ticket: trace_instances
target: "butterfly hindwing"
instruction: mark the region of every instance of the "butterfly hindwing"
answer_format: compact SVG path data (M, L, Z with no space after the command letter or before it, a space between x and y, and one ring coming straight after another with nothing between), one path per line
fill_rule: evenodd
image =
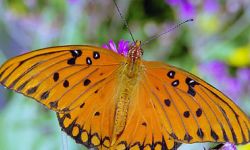
M191 74L172 66L169 66L165 64L156 62L144 62L147 69L146 74L147 82L152 94L152 97L160 102L163 107L165 118L168 118L168 125L166 125L171 137L178 141L187 143L202 142L229 142L237 144L241 144L249 142L250 138L250 125L249 118L227 97L219 91L207 83L195 76Z
M76 142L84 145L89 148L93 148L97 147L100 149L107 149L111 144L111 139L113 127L115 107L115 102L111 100L115 92L114 86L115 86L117 81L114 74L112 77L108 77L105 86L100 86L95 90L88 95L81 98L81 104L75 107L71 110L67 112L58 113L58 119L61 126L64 131L73 138Z

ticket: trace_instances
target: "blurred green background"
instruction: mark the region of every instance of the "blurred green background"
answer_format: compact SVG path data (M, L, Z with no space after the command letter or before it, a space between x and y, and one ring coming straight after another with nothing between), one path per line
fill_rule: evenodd
M165 62L180 67L201 77L225 93L230 97L250 116L250 1L244 0L199 0L199 1L187 0L117 0L118 5L129 24L135 38L139 40L145 41L155 34L161 33L181 21L192 18L196 21L184 25L177 29L149 43L143 47L145 52L144 58L148 60L156 60ZM121 39L132 40L116 10L114 3L110 0L0 0L0 64L12 57L32 50L52 46L72 44L84 44L100 46L112 39L117 42ZM84 149L81 145L76 144L73 140L61 132L56 117L55 113L44 108L36 102L25 97L5 89L1 85L0 90L0 150L51 150L66 149L73 150ZM192 145L184 145L180 149L199 149L208 148L210 144L196 144ZM239 150L250 150L250 144L246 146L239 146Z

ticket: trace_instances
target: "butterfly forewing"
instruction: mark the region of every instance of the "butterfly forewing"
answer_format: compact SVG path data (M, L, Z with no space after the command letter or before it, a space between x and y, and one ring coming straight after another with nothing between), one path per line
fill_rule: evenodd
M19 56L13 58L6 62L0 69L0 83L7 87L35 99L49 108L57 111L68 110L74 106L79 105L79 101L77 102L87 91L95 89L94 87L99 86L104 83L106 78L116 70L119 68L123 60L121 56L111 51L100 48L88 46L64 46L60 47L53 47L35 51Z
M160 102L163 107L158 109L164 109L164 114L168 121L169 124L166 128L170 134L171 137L178 141L187 143L202 142L229 142L237 144L247 143L250 139L249 131L250 129L250 125L249 118L241 111L237 105L232 102L229 98L213 87L197 77L178 68L157 62L143 62L147 69L146 73L145 73L147 80L148 87L151 92L151 96L155 99ZM170 130L168 126L172 127Z

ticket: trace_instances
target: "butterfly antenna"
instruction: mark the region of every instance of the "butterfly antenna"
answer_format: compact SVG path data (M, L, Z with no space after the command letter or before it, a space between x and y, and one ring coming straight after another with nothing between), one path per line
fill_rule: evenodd
M129 32L134 43L135 43L135 40L130 29L127 21L122 14L116 2L114 1L116 0L113 0L114 3L120 16L124 23Z
M176 25L164 32L156 35L152 37L146 41L141 44L141 46L142 46L157 38L158 38L165 34L170 32L175 29L179 27L183 24L187 23L188 22L194 21L194 19L189 19L187 20L186 20Z

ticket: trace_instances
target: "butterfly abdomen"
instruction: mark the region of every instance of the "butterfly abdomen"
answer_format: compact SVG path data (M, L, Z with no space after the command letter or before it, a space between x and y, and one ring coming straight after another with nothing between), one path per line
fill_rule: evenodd
M119 136L122 132L124 129L126 125L126 122L129 109L131 104L131 100L136 91L139 81L140 78L139 73L142 69L141 70L140 62L133 64L133 67L130 66L132 65L128 63L124 65L125 66L120 69L124 70L119 74L119 87L121 87L117 89L117 93L115 97L116 106L115 115L114 125L113 136ZM133 76L131 76L131 68L133 68Z

